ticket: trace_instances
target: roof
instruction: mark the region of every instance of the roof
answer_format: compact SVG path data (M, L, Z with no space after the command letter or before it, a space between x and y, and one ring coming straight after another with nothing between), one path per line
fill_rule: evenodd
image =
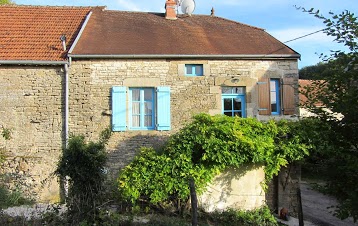
M66 43L67 49L72 45L87 15L91 9L90 7L63 7L41 6L27 6L8 5L4 6L0 6L0 61L63 61L66 57L66 53L63 48L60 39L61 35L65 35L67 40Z
M314 95L317 90L318 92L318 89L314 86L317 84L324 84L324 80L311 80L299 79L299 96L300 104L303 105L308 102L308 98L303 94L305 92L306 88L308 88L312 89L312 95ZM315 106L320 107L318 106L323 106L323 104L319 102L318 102L314 104Z
M206 15L198 15L186 16L182 15L176 20L166 20L164 14L160 13L132 12L104 10L94 10L89 21L84 30L79 41L73 50L71 56L84 57L94 55L103 57L108 56L114 57L117 55L133 56L148 55L165 55L208 56L251 55L291 57L300 58L299 54L270 35L265 30L219 17Z

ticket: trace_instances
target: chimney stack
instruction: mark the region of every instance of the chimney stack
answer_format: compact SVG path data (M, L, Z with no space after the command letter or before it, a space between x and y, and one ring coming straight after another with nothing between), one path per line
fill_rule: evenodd
M165 16L165 18L171 20L175 20L177 19L176 12L176 2L173 0L167 0L165 6L166 11Z

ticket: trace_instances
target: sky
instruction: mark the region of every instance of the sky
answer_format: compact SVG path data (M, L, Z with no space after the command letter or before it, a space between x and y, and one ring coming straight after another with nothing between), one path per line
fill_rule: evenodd
M313 8L320 11L323 16L329 16L329 11L338 14L346 10L351 12L358 16L358 0L195 0L196 6L193 14L199 14L210 15L211 8L214 7L215 11L215 15L221 17L265 29L270 34L296 51L301 54L301 59L298 63L300 68L307 66L314 65L321 61L319 54L330 54L330 50L346 50L342 44L335 43L332 38L321 32L286 43L288 41L314 32L324 28L322 21L312 16L297 9L296 7L303 7L307 9ZM164 8L165 0L55 0L12 0L19 5L37 5L96 6L106 6L110 10L136 11L155 12L164 12Z

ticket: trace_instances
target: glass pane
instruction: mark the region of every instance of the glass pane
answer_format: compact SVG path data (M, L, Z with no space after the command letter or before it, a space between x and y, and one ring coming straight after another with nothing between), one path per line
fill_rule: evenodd
M232 99L230 98L225 98L224 101L224 111L230 110L231 112L232 108Z
M241 98L235 98L234 101L234 110L241 110L242 109L241 106L242 106L241 102Z
M132 127L140 127L140 116L132 116Z
M278 81L272 80L270 82L270 90L271 92L275 92L276 90L276 82Z
M145 102L145 114L148 115L152 115L153 110L152 107L152 102Z
M225 94L231 94L232 92L232 88L230 87L222 87L222 93Z
M152 101L153 97L152 96L153 93L151 89L144 89L144 100L147 101Z
M233 93L240 94L244 94L245 92L245 91L244 87L237 87L233 88Z
M232 112L224 112L225 115L232 117Z
M132 89L132 101L139 101L140 99L140 90L138 89Z
M196 65L195 68L195 74L198 75L202 75L202 66L200 65Z
M242 112L234 112L234 116L237 116L242 117Z
M136 115L140 114L140 103L139 102L135 102L133 103L132 104L132 115Z
M192 70L192 66L190 65L186 65L186 74L193 74Z
M271 104L276 104L277 103L277 99L276 92L271 92L270 95L271 100Z
M271 111L274 112L278 112L277 106L276 102L275 104L271 104Z
M146 127L152 127L152 117L150 114L149 116L145 116L144 125Z

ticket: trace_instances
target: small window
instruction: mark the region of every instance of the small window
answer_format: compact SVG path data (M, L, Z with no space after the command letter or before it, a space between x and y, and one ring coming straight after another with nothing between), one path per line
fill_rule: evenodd
M203 65L201 64L186 64L185 67L185 75L188 76L203 76Z
M271 110L271 114L276 115L280 114L280 80L278 79L270 79L270 98Z

